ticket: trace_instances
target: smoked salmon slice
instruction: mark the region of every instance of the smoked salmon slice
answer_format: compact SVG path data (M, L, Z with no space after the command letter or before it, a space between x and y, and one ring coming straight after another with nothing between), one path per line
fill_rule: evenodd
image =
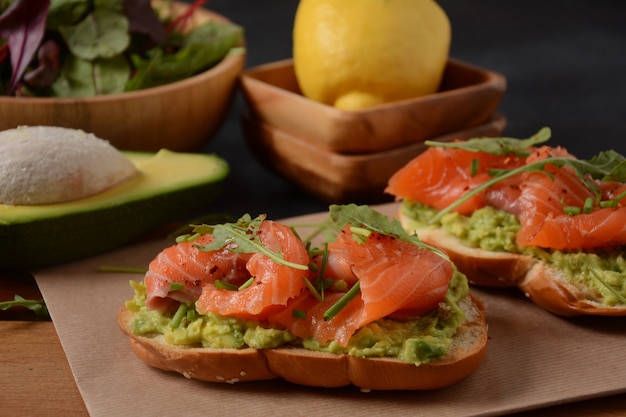
M522 227L516 239L519 245L546 247L559 250L576 249L588 249L602 247L609 247L626 244L626 207L603 208L599 207L588 213L568 214L564 211L564 207L583 207L588 199L594 199L594 193L582 183L571 169L548 167L549 176L542 173L529 173L524 175L518 202L520 207L518 216ZM603 188L608 189L605 183ZM605 193L604 198L608 197Z
M523 159L512 156L504 158L481 152L474 152L462 149L452 149L433 147L419 155L394 174L389 180L386 192L395 196L419 202L441 210L458 200L462 196L490 178L489 169L513 169L523 164ZM470 213L486 204L486 193L480 193L465 202L455 210L462 214Z
M349 266L352 277L342 277L348 282L358 282L360 286L360 295L340 311L338 315L326 321L323 314L341 297L343 293L327 293L327 297L323 302L319 302L309 294L289 305L288 310L269 318L271 323L278 324L285 327L294 334L302 338L313 337L321 343L333 340L343 346L347 345L350 338L360 327L384 317L403 320L420 316L436 308L446 295L453 272L452 264L438 254L409 242L372 231L363 241L363 236L352 231L351 226L346 226L342 230L333 246L344 248L339 252ZM294 318L291 313L294 309L307 312L306 318Z
M246 265L252 255L244 253L238 254L233 253L226 248L215 251L202 251L197 247L211 243L214 239L212 235L206 234L193 241L183 241L167 248L158 254L150 263L144 278L146 289L146 306L153 310L165 311L175 309L182 302L194 302L199 298L204 284L211 283L218 279L236 285L241 285Z
M626 244L626 199L623 194L626 187L623 183L593 179L588 174L582 175L566 164L556 165L548 163L554 159L577 159L561 147L528 147L528 155L524 157L517 155L495 155L484 152L455 148L431 147L408 163L390 178L386 192L400 199L421 203L439 210L444 210L474 190L481 190L454 209L458 212L467 215L487 204L515 215L520 222L521 228L517 235L517 243L521 246L533 246L558 250L570 250L600 248ZM479 187L493 179L496 172L517 170L521 172L484 189ZM530 169L526 172L523 168L546 160L540 169ZM617 199L611 207L604 207L599 202ZM581 210L572 213L571 208Z
M150 309L174 311L181 303L194 304L199 314L215 313L221 316L250 319L289 330L294 335L304 339L313 338L322 344L333 341L344 347L359 328L380 319L410 320L436 309L446 296L455 269L446 257L406 235L398 222L394 233L386 233L362 224L343 223L334 241L326 243L322 261L317 248L312 250L286 225L263 219L257 227L247 228L240 240L208 233L183 240L159 253L151 263L144 279L146 290L146 306ZM329 285L322 295L315 290L316 282L340 282L342 285ZM254 241L266 250L249 250L241 246ZM384 229L389 219L381 214ZM365 206L361 206L368 214L374 211ZM404 238L397 236L396 231L402 231Z
M308 266L310 260L308 251L304 244L292 231L289 227L269 220L264 220L260 228L259 235L261 243L269 249L282 255L285 261L301 265L304 269L299 269L286 265L279 264L264 254L259 252L252 254L247 263L246 268L248 272L246 279L253 278L253 283L242 290L234 290L219 288L214 285L204 285L200 296L196 303L196 310L202 314L213 312L225 316L262 319L276 306L285 306L290 299L300 294L305 288L304 280L308 278L309 273Z

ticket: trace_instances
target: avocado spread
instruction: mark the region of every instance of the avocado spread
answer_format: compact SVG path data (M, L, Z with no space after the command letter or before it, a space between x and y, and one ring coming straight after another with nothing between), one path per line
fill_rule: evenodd
M516 235L521 226L515 215L487 206L477 210L468 216L452 213L447 214L434 226L443 228L446 232L456 237L466 246L498 252L519 253L535 257L544 261L565 273L571 283L584 290L590 298L610 306L626 303L626 259L623 246L607 250L599 250L594 252L549 250L536 247L519 247L516 242ZM410 201L404 201L403 210L414 222L414 228L429 227L429 220L438 212L434 208Z
M465 315L457 303L469 294L468 282L464 275L455 271L444 300L432 312L415 320L401 321L382 319L373 322L358 330L353 336L346 347L341 346L334 342L322 344L313 339L302 340L283 329L264 326L261 322L221 316L211 313L201 315L195 309L193 304L181 304L176 314L162 313L147 309L145 305L146 293L144 284L133 281L129 282L135 293L133 298L125 304L128 309L136 313L131 327L135 334L148 336L162 333L168 343L181 345L200 346L210 348L244 348L267 349L282 346L296 346L314 350L365 357L390 357L418 365L445 355L457 330L464 322Z

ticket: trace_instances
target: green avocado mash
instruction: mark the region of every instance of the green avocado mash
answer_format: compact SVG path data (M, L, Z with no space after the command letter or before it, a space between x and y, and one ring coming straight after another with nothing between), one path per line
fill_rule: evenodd
M571 283L591 291L590 299L601 299L605 305L612 306L619 304L626 304L626 259L623 247L607 251L588 252L578 251L574 252L552 251L534 247L519 247L516 242L516 235L520 227L519 220L512 214L488 206L475 211L469 216L452 213L446 214L435 227L441 227L448 233L460 239L464 245L496 252L518 253L533 256L552 265L566 274ZM437 212L434 208L405 200L402 209L414 222L414 228L428 227L428 222Z
M131 327L135 334L150 336L156 334L162 334L168 343L175 344L199 346L210 348L273 348L285 345L303 347L307 349L365 357L391 357L417 365L428 362L445 355L458 328L463 324L465 316L457 303L469 294L468 282L464 275L456 270L444 300L437 309L419 319L401 322L387 319L377 320L358 330L351 339L347 347L343 347L334 342L322 345L312 339L303 340L282 329L264 327L261 322L219 316L212 313L200 315L192 305L183 304L175 314L162 314L145 308L146 291L144 284L133 281L129 282L135 293L134 297L125 304L128 309L136 313Z

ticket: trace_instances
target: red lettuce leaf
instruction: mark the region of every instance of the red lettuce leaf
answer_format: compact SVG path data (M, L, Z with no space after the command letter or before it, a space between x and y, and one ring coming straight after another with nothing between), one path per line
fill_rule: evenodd
M130 32L138 33L147 35L155 45L161 45L165 43L166 39L166 34L163 25L154 11L150 0L123 0L123 6L124 12L129 21L129 28Z
M6 39L9 50L13 71L6 95L12 94L18 86L27 67L33 58L39 47L44 35L47 14L50 6L50 0L14 0L6 10L0 17L0 38Z

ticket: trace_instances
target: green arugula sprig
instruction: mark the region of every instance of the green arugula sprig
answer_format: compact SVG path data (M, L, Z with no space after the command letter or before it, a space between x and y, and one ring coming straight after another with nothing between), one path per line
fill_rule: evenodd
M45 303L43 299L39 300L34 300L26 299L18 295L15 295L13 301L8 301L0 302L0 310L7 310L11 308L18 307L24 307L32 311L39 317L45 319L49 319L50 317L49 312Z
M236 253L254 253L259 252L267 256L275 262L279 264L302 270L308 270L309 266L296 263L285 260L279 248L275 251L263 245L258 235L262 223L265 219L267 215L260 215L253 219L249 214L245 214L236 223L227 223L212 225L198 225L194 226L194 234L182 236L176 239L178 241L195 239L199 234L212 234L214 238L213 242L205 245L195 245L201 250L206 251L219 250L224 248Z
M441 147L462 149L474 152L483 152L499 156L504 156L512 154L521 157L525 157L531 154L530 149L534 146L548 141L551 136L551 130L547 127L543 127L537 133L526 139L520 139L505 137L494 138L490 137L473 138L462 142L447 142L427 141L423 142L428 146L437 146Z
M405 241L434 252L445 259L449 260L448 256L440 250L423 242L415 233L409 235L397 219L391 219L387 216L373 209L367 205L347 204L349 205L331 205L329 209L330 217L337 228L341 229L350 223L354 229L354 227L377 233L386 236Z
M451 212L470 198L504 180L525 172L539 172L552 176L545 168L549 165L560 167L568 166L574 169L576 174L595 195L595 203L603 207L616 206L618 201L626 196L625 192L611 200L601 201L601 193L595 181L609 181L626 182L626 158L613 150L600 152L589 160L582 160L565 157L551 157L510 170L502 169L488 170L492 178L473 189L439 212L429 220L431 224L437 223L442 217ZM533 143L533 138L538 138L536 144L549 139L549 131L545 128L529 139L524 140L509 138L476 138L463 142L445 143L428 141L427 144L431 146L451 147L473 151L480 151L497 155L502 155L502 149L506 149L510 154L523 155L528 152L528 145ZM500 140L501 146L496 145Z

